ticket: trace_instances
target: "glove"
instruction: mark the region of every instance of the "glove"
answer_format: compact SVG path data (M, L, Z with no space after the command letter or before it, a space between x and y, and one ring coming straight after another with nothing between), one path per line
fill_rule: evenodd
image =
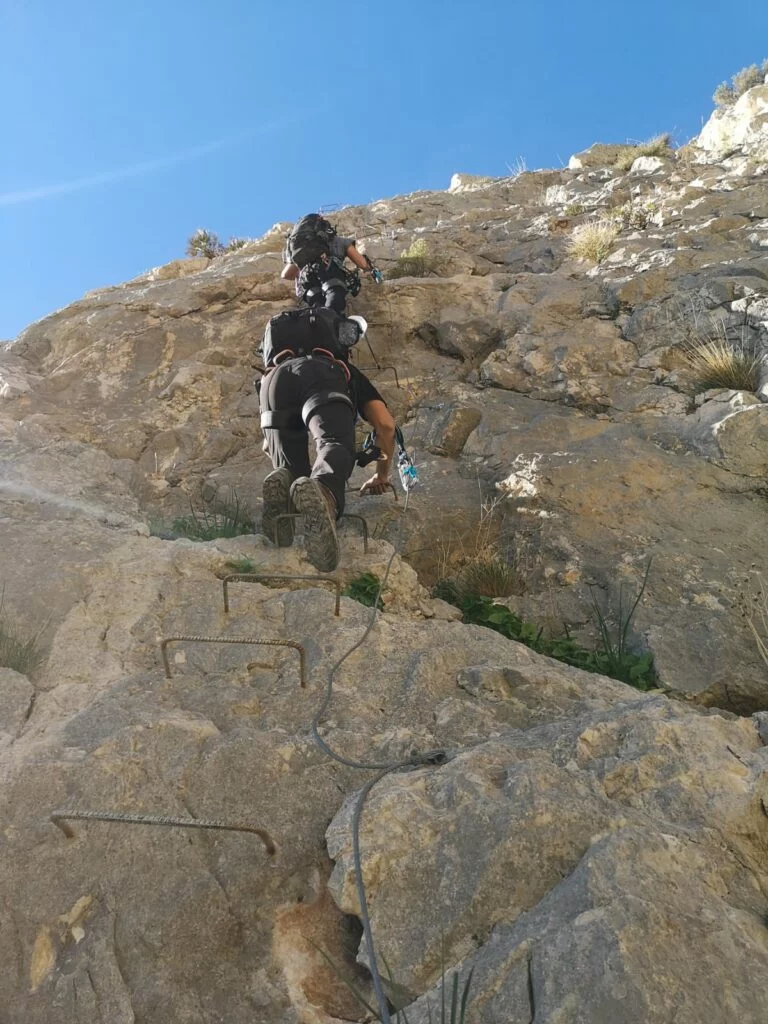
M381 284L383 280L383 276L381 272L376 268L372 266L370 273L374 280L377 284Z

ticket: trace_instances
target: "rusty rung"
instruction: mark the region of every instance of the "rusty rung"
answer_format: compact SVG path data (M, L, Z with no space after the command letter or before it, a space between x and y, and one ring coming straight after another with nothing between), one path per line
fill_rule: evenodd
M392 370L395 380L396 386L398 389L402 389L396 367L392 365L377 365L373 367L357 367L362 372L375 370L379 371Z
M364 548L364 553L368 555L368 542L369 532L367 522L365 518L362 515L344 512L340 518L359 520L361 524Z
M240 574L232 574L224 578L222 582L223 588L224 612L229 613L228 586L229 582L256 582L264 580L307 580L319 584L331 584L335 589L335 606L334 615L338 617L340 613L340 600L342 585L340 580L335 577L322 577L315 575L281 574L251 573L242 573Z
M90 820L134 824L244 832L258 835L270 856L275 855L276 847L269 833L261 827L245 822L230 823L214 820L182 818L166 816L131 814L116 812L64 810L57 810L50 815L50 819L64 834L67 838L73 838L75 834L65 822L69 820Z
M241 644L288 647L295 649L299 652L300 660L300 666L301 688L306 688L306 653L304 647L298 642L291 640L254 638L250 637L235 637L187 635L175 635L161 640L160 645L161 653L164 665L166 678L171 679L171 670L167 652L168 644L174 642L187 642Z

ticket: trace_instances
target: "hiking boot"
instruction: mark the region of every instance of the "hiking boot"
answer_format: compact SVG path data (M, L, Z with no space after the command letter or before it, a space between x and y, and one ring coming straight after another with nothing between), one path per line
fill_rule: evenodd
M279 468L268 474L263 483L263 498L262 531L271 541L281 547L291 547L294 536L294 519L277 520L279 516L294 511L291 500L292 476L288 468Z
M335 502L330 492L314 480L306 477L301 477L295 481L291 488L291 497L296 509L304 517L304 528L307 556L315 568L322 572L333 571L338 565L340 554L335 524Z

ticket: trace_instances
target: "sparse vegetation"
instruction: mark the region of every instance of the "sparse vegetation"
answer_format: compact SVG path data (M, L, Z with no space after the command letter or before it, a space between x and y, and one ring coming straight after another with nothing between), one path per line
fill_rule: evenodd
M728 339L725 331L721 330L719 334L711 338L685 341L681 348L694 393L720 388L756 392L759 387L763 358L748 341L734 342Z
M426 239L417 237L408 248L402 251L395 265L387 270L386 275L389 280L408 276L417 277L425 277L437 272L439 262L431 252Z
M19 628L5 609L4 604L5 591L4 586L0 592L0 667L12 669L28 677L43 662L43 654L40 648L40 638L48 624L47 620L33 635L23 638Z
M220 509L215 511L204 508L191 507L190 515L174 519L170 527L156 521L150 521L150 535L168 539L186 538L195 541L208 541L219 538L230 538L243 535L249 535L255 532L254 521L243 507L234 491L230 500L222 505Z
M617 170L624 172L629 171L633 163L638 157L649 156L667 157L673 155L671 144L671 136L667 133L663 133L645 142L637 144L632 144L622 147L615 159L614 165Z
M742 69L733 76L730 83L722 82L716 89L713 95L713 100L718 107L722 108L731 106L747 91L755 86L763 84L768 71L768 59L764 59L760 65L753 64Z
M567 217L575 217L582 214L587 210L583 204L575 202L567 204L564 210L564 215Z
M200 256L211 259L226 253L235 251L247 244L248 239L235 237L230 238L226 244L222 243L216 233L201 228L196 230L187 242L186 253L189 257Z
M447 582L459 595L478 594L489 597L506 597L522 589L519 571L520 551L512 552L501 540L501 519L500 510L504 501L504 497L496 497L492 500L481 502L479 520L468 527L458 528L448 527L435 533L435 539L430 546L432 570L426 569L427 580Z
M568 244L568 251L571 256L576 259L600 264L610 253L612 246L620 231L619 225L607 217L593 219L576 227L573 232Z
M365 572L354 578L342 591L342 595L349 597L368 607L373 607L378 598L377 608L383 611L384 605L380 595L381 582L376 574Z
M570 636L567 629L562 636L552 638L545 636L542 628L523 619L504 606L487 597L460 592L451 581L443 581L434 588L435 595L461 608L464 623L481 625L494 630L511 639L524 644L539 653L584 670L610 676L644 691L657 685L652 652L636 653L629 649L629 633L636 609L644 593L650 566L650 561L635 601L630 604L625 600L623 585L620 589L615 630L610 627L609 620L612 616L607 610L603 610L593 595L593 604L597 620L599 643L598 649L589 649Z
M612 209L608 219L617 225L620 230L645 230L657 210L655 202L649 198L642 199L638 198L624 203Z

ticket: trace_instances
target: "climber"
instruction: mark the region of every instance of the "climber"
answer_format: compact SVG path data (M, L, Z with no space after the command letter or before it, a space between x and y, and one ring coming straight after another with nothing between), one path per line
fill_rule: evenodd
M281 275L283 279L296 281L296 295L310 307L323 306L333 309L341 315L345 312L348 291L354 298L360 291L360 279L357 270L348 273L344 266L345 258L349 258L359 270L369 273L378 284L383 277L368 257L357 250L355 238L339 237L330 223L318 213L307 215L297 222L287 240L283 256L285 263Z
M368 378L349 362L349 350L364 333L367 325L362 317L342 317L331 308L290 309L269 320L260 351L267 371L260 383L261 425L265 435L265 447L275 468L264 480L262 531L283 548L293 543L294 520L277 518L294 510L302 515L308 558L319 571L333 571L339 562L339 548L335 523L343 512L346 484L356 462L354 421L360 414L375 431L378 451L377 471L360 487L361 494L383 494L388 488L395 443L395 423L381 396ZM310 467L308 444L310 434L316 446L316 459Z

